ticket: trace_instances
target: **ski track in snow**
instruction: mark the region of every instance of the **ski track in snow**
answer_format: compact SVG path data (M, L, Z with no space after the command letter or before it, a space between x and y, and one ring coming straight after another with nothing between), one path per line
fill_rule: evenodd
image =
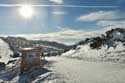
M91 62L80 60L73 59L61 57L51 57L46 59L51 62L53 63L50 66L51 70L56 72L60 74L64 77L64 81L67 83L125 83L125 72L124 74L125 68L125 64L116 63L106 62Z

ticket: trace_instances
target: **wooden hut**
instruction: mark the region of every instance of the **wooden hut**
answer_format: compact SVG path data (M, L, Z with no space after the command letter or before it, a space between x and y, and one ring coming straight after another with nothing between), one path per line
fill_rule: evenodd
M27 71L28 70L33 67L37 66L41 66L42 60L43 52L42 48L23 48L21 51L21 58L22 56L21 61L21 72Z

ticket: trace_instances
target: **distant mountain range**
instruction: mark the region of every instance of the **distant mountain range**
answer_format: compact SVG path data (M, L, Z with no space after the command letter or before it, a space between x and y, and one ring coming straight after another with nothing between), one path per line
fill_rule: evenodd
M11 37L0 37L2 40L9 44L10 49L15 53L13 54L16 54L17 56L18 51L19 53L21 48L34 47L42 47L44 49L44 53L48 55L49 56L50 54L50 56L53 55L51 56L56 55L58 55L62 53L71 49L73 47L71 46L67 46L67 45L55 42L46 41L38 40L28 40L22 37L15 37L9 36ZM49 55L47 54L49 53Z

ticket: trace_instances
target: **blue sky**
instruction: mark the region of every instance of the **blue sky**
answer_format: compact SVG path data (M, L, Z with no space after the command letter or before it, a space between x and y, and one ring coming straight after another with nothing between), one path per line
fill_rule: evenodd
M26 34L43 34L56 33L68 30L77 31L85 31L83 32L102 30L108 28L110 25L110 28L114 28L119 27L124 28L125 24L125 0L0 0L0 34L7 35ZM34 14L31 18L27 19L25 19L21 16L20 15L18 11L20 7L20 5L18 6L13 6L17 4L27 4L36 5L32 7L34 8ZM54 4L54 8L53 6Z

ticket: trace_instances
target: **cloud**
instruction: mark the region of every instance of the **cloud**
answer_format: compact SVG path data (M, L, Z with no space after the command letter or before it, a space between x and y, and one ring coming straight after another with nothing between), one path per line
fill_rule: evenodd
M57 4L63 4L64 1L62 0L48 0Z
M118 11L99 11L97 12L93 12L87 15L83 15L77 18L78 21L82 21L86 22L84 21L91 22L95 22L96 25L102 28L100 29L104 31L115 28L125 28L125 16L121 14L120 16L117 12Z
M96 25L106 28L125 28L125 20L120 20L122 21L116 20L114 21L98 21Z
M15 36L20 37L24 37L28 39L32 39L36 40L41 39L41 40L54 41L63 43L68 44L72 44L77 42L81 40L83 40L88 37L96 36L102 33L103 32L98 31L100 32L96 31L94 31L88 32L80 30L67 29L65 28L66 29L59 31L61 32L56 32L44 34L20 34Z
M93 12L89 14L83 15L77 18L78 21L94 21L103 20L114 19L118 18L116 16L116 12L114 11L99 11L97 12Z
M62 27L58 26L57 29L62 30L60 31L70 30L70 28L66 27Z
M55 11L51 13L54 15L65 15L66 13L67 12L59 11Z

